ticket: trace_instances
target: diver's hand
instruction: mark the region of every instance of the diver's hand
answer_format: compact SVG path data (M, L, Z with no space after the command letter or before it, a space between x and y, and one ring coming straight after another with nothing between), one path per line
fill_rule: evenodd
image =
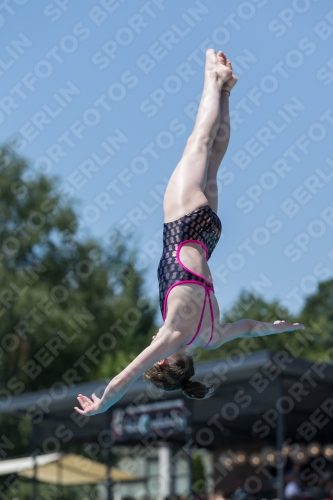
M293 331L299 329L303 329L305 328L303 324L295 323L292 324L284 321L285 320L276 320L273 324L276 330L276 333Z
M75 410L79 413L83 415L90 416L96 415L100 413L103 413L106 409L101 403L101 399L99 398L94 394L93 393L90 400L87 396L80 394L79 394L77 398L82 408L75 407Z
M258 336L264 336L273 334L277 334L285 332L291 332L298 329L304 329L304 325L297 323L289 323L282 320L277 320L273 323L268 323L257 321L252 322L253 325L251 329L251 335Z

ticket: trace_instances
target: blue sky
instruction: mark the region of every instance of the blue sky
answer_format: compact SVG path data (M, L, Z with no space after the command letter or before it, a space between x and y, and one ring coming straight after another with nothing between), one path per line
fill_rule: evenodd
M223 225L223 236L210 262L221 311L230 307L243 287L261 293L269 300L276 298L296 313L309 293L314 292L319 281L332 278L333 272L333 151L332 147L333 117L332 91L333 87L333 11L329 3L312 0L255 1L185 0L178 2L155 0L140 2L105 0L77 3L64 0L36 2L12 0L2 4L0 18L2 46L0 50L0 76L2 80L0 106L1 142L16 140L16 149L30 161L32 178L38 171L60 176L63 196L75 197L82 228L107 244L113 244L116 227L140 252L139 264L146 277L146 288L151 298L157 299L156 270L162 249L161 234L163 221L161 193L180 157L188 136L193 128L193 118L203 82L204 53L207 48L223 49L232 62L239 81L229 100L233 125L230 145L220 169L219 215Z

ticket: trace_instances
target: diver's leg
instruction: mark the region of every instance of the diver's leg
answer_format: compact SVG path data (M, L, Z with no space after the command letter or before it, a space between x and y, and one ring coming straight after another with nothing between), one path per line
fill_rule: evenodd
M220 124L212 146L212 149L207 170L206 186L204 192L209 204L214 212L217 213L218 199L217 174L219 167L226 152L229 143L230 135L229 101L229 92L237 82L237 78L233 75L224 85L222 89L220 101ZM230 61L226 59L225 55L221 50L217 56L220 61L232 70L232 67Z
M170 178L164 198L164 212L165 222L173 221L199 207L209 203L204 193L207 177L207 169L213 144L220 124L220 107L221 91L224 83L230 78L232 73L231 69L221 62L217 57L215 50L209 49L206 54L206 61L203 91L193 131L188 140L181 159Z

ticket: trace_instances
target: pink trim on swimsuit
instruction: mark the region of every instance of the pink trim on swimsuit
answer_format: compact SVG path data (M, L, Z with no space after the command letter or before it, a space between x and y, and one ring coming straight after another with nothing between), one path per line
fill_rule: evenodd
M204 280L209 285L193 280L187 280L179 281L171 285L167 291L164 301L163 318L165 322L166 317L167 307L167 300L170 293L173 288L179 285L188 283L192 283L196 284L205 288L205 296L203 305L200 317L198 326L195 334L191 340L186 345L192 344L198 335L200 331L202 324L206 306L207 298L208 297L212 323L211 333L210 338L208 342L204 347L208 345L211 341L213 336L214 330L214 315L210 292L212 291L214 292L213 282L208 280L204 277L196 273L195 273L184 265L183 264L180 259L180 251L183 245L187 243L192 243L199 244L206 252L206 258L208 261L208 250L206 245L202 242L198 240L185 240L180 243L177 249L176 258L180 266L190 273Z

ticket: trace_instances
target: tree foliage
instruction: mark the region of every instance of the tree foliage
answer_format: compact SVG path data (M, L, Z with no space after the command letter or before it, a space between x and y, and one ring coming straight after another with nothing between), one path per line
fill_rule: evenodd
M200 453L195 453L192 457L192 475L193 473L192 482L192 491L195 497L199 499L201 498L205 498L206 496L207 481L206 476L204 464L202 457Z
M306 327L309 337L309 345L305 348L304 357L314 361L319 358L326 362L333 363L333 279L319 283L317 291L311 295L307 297L299 319Z
M114 375L132 360L139 350L147 345L147 340L153 334L155 310L144 297L143 280L133 265L135 254L128 251L119 239L108 247L104 247L97 241L83 234L72 203L62 198L57 189L57 179L38 175L33 180L27 180L28 164L4 147L0 152L0 298L0 377L3 390L16 394L21 392L51 387L56 382L70 384Z

